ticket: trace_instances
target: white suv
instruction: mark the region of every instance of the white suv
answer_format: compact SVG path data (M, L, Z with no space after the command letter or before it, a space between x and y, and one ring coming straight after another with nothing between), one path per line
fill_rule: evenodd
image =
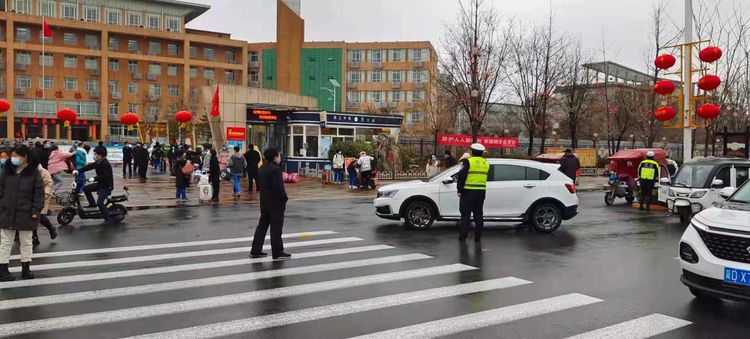
M579 201L573 181L558 170L559 165L525 160L499 159L488 159L490 166L484 210L484 221L513 222L527 222L539 231L547 233L555 231L563 220L571 219L577 214ZM394 220L405 219L408 226L414 229L427 229L436 221L460 220L459 199L457 192L456 176L460 169L460 165L456 165L424 181L413 181L389 185L379 188L377 197L374 202L377 215L382 218Z
M693 295L699 298L721 298L737 300L750 301L750 183L746 183L735 192L731 187L724 188L719 195L727 200L701 212L694 217L683 235L679 245L679 252L682 271L681 281L689 288Z

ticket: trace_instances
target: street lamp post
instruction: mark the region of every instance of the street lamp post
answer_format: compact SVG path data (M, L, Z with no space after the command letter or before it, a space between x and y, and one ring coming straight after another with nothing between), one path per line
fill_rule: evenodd
M333 87L333 89L332 89L325 87L321 87L320 89L324 90L330 93L331 93L332 97L333 105L333 111L336 111L336 88L337 88L341 87L340 83L335 79L329 79L330 82Z
M629 134L629 138L631 142L631 149L635 149L635 137L632 133L630 136Z
M598 133L593 133L592 138L593 136L593 147L595 150L599 150L598 149L599 136Z

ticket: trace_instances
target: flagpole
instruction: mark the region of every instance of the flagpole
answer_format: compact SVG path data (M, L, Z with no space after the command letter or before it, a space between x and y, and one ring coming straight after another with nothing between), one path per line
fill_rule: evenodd
M45 18L43 14L42 16L42 72L42 79L41 83L42 83L41 89L43 94L42 97L42 104L46 103L45 102L46 96L46 90L45 86L46 82L45 73L45 69L46 63L44 59L46 57L45 50L45 43L46 39L45 28ZM37 105L34 105L35 114L37 113L36 110ZM49 133L47 130L47 137Z

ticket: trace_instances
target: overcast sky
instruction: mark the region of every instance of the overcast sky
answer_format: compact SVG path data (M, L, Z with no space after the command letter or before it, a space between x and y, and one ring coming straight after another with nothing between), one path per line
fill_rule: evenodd
M458 0L302 0L302 15L305 20L306 41L384 41L429 40L439 51L441 35L445 25L454 19ZM599 57L602 44L602 36L606 37L608 50L607 58L640 70L644 70L645 54L651 29L650 24L651 0L552 0L557 30L581 38L585 47ZM200 3L210 4L212 8L202 16L190 23L187 27L231 33L234 38L255 42L275 40L276 0L191 0ZM524 22L543 22L548 12L549 0L489 0L502 16L515 18ZM683 21L683 0L667 1L671 18L681 27Z

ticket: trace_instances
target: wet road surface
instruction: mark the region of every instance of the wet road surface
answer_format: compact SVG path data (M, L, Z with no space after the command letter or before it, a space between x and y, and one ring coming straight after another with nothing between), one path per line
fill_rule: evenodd
M624 337L693 338L743 338L750 332L750 306L738 302L699 303L680 282L676 248L684 227L661 212L641 212L623 205L605 207L601 193L581 193L581 213L551 236L512 225L488 225L481 246L471 241L460 245L452 223L436 223L430 231L409 231L400 224L374 217L370 199L291 202L285 228L287 250L295 258L284 262L247 258L252 232L258 216L257 205L225 206L141 211L130 214L124 225L105 227L78 220L60 231L60 237L51 243L45 234L34 258L35 280L0 283L0 336L43 338L190 337L343 338L367 335L380 337L530 338L603 337L614 333ZM16 276L19 263L14 259L11 264Z

